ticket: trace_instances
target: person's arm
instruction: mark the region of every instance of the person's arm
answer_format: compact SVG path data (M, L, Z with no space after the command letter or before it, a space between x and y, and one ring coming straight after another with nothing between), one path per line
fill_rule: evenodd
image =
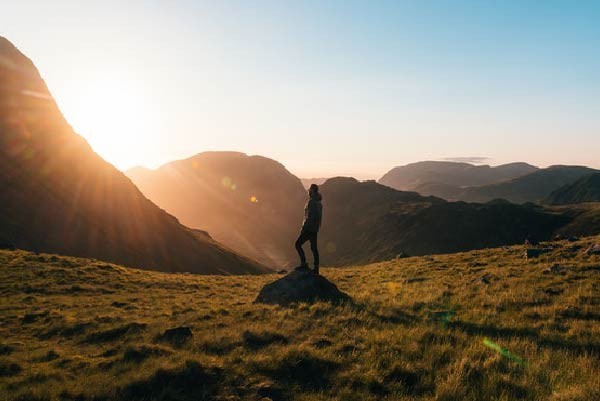
M316 222L316 226L317 230L320 229L322 222L323 212L322 205L316 204L317 214Z
M306 229L313 231L317 231L319 227L319 212L317 202L311 199L308 203L308 215L306 221Z

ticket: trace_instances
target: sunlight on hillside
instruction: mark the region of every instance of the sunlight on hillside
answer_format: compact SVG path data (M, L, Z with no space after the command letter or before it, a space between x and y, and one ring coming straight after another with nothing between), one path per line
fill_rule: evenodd
M142 154L148 151L147 146L150 141L156 140L156 130L157 111L153 107L152 99L154 95L150 89L130 74L93 72L88 79L76 81L86 83L82 86L67 88L58 91L57 100L66 118L72 125L76 132L86 138L94 150L105 159L121 169L131 167L132 153Z
M2 401L600 401L600 124L597 95L600 91L600 2L444 1L129 1L20 0L4 3L0 13L0 390Z
M278 276L203 276L159 273L125 268L99 261L17 251L0 251L0 293L6 295L0 313L0 371L4 375L0 390L0 399L92 401L119 400L322 401L326 400L361 401L401 400L444 401L517 400L587 401L598 399L599 355L598 273L600 257L585 251L600 238L545 243L548 253L524 261L522 245L455 254L405 258L364 266L323 270L324 276L338 284L354 301L339 305L323 302L294 304L286 307L254 303L260 288ZM165 333L178 328L181 337L167 337Z

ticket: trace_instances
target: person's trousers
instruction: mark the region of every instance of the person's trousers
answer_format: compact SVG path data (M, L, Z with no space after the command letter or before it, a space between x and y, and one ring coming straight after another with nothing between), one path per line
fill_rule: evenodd
M295 244L296 249L299 255L302 265L306 265L306 258L305 253L302 246L305 242L310 241L310 245L314 260L314 264L317 268L319 265L319 253L317 243L318 232L302 231L299 236Z

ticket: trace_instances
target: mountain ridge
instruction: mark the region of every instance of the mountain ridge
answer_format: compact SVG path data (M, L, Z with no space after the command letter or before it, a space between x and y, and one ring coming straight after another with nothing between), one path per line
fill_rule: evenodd
M539 240L551 238L558 229L573 219L558 213L551 213L540 207L530 207L501 202L482 204L459 202L449 202L439 198L422 196L415 192L398 191L390 187L371 181L363 182L347 177L336 177L325 182L320 189L323 196L324 217L319 239L324 250L321 257L326 265L337 266L376 262L393 258L399 255L415 256L428 254L447 253L521 243L530 236Z
M5 38L0 38L0 171L0 184L4 189L0 194L0 240L19 248L97 258L126 265L166 271L186 271L215 274L267 272L265 267L249 259L235 254L209 238L201 239L179 223L177 219L157 207L143 195L127 177L96 154L84 138L75 132L65 119L32 61L24 55Z
M166 210L178 216L186 224L205 229L216 239L235 250L276 268L291 267L296 257L293 245L301 224L306 193L300 180L288 171L282 163L260 155L248 155L241 152L211 151L196 154L190 157L166 163L157 169L128 171L129 178L151 199Z
M599 171L585 166L569 165L553 165L551 166L511 180L495 184L484 186L466 188L461 194L459 199L472 202L485 202L492 199L501 198L508 200L514 203L537 202L542 202L552 191L575 181L583 176Z
M447 200L484 203L496 199L505 199L513 203L542 202L553 191L565 185L570 184L585 175L599 171L588 167L576 165L554 165L544 168L539 168L523 162L515 162L493 167L485 165L479 166L462 162L434 161L424 161L394 168L384 175L378 182L399 190L408 190L415 191L421 194L437 196Z
M538 167L522 162L515 162L497 166L479 165L463 162L439 161L421 161L393 168L381 177L377 182L399 190L414 190L418 187L425 184L443 184L461 188L463 187L484 185L499 182L535 171Z
M576 181L559 188L554 191L545 199L543 203L551 205L561 205L576 204L588 202L600 202L600 172L581 177Z

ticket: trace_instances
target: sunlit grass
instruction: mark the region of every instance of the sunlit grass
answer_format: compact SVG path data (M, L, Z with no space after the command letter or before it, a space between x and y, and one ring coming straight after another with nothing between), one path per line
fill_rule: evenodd
M335 307L326 303L302 304L287 308L253 304L260 287L278 276L236 277L202 276L157 273L120 267L98 261L16 251L0 251L0 399L34 400L140 400L144 399L181 400L213 399L230 400L328 400L515 400L587 400L600 399L600 257L583 254L588 244L600 241L600 236L573 243L557 242L554 249L537 259L524 261L522 246L438 256L400 259L378 264L340 269L324 269L324 275L353 297L354 303ZM193 338L179 346L160 340L164 330L181 326L192 327Z

